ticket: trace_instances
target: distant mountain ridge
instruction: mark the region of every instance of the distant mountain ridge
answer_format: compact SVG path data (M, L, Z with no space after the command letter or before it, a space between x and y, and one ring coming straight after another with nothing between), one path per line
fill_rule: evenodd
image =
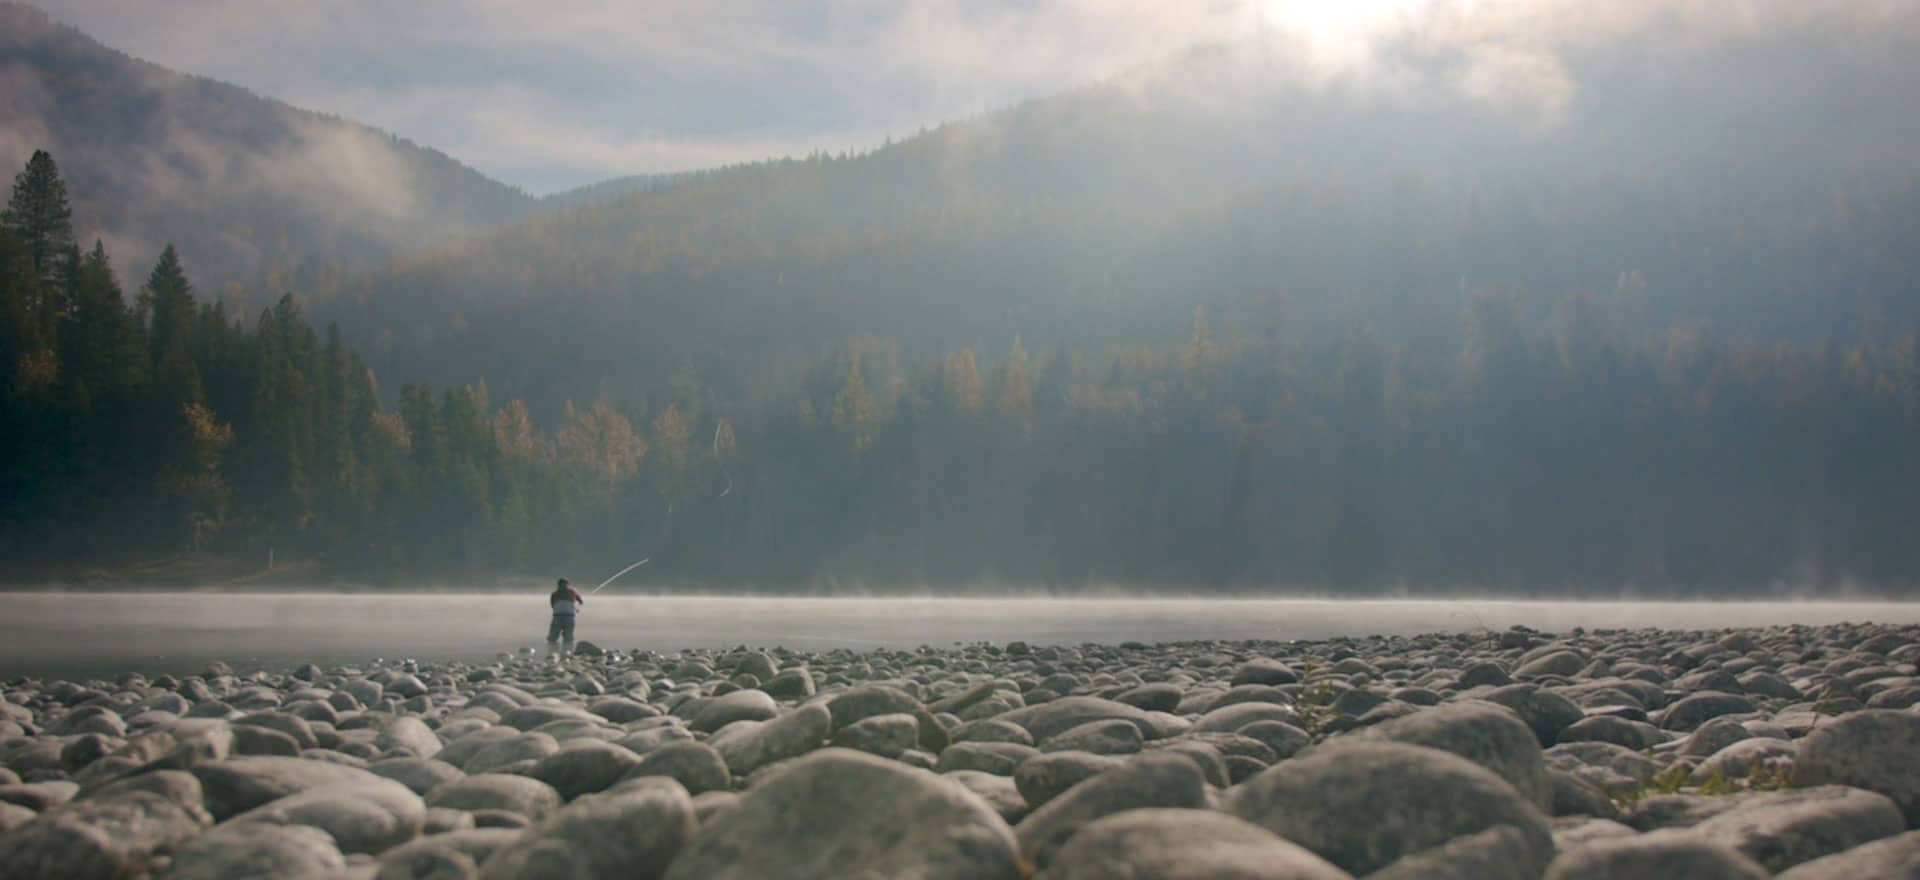
M291 286L298 269L376 261L528 216L538 200L427 147L355 122L301 109L233 85L173 71L109 48L29 5L0 2L0 161L15 169L37 148L52 151L77 196L73 221L82 241L103 238L116 258L140 266L170 240L177 246L198 284L215 291L235 282Z
M1920 321L1920 256L1899 232L1920 224L1920 121L1901 109L1920 88L1920 70L1899 60L1920 45L1920 26L1882 27L1837 19L1747 34L1668 34L1658 27L1523 62L1473 46L1385 45L1379 65L1390 75L1318 78L1288 46L1253 40L1197 49L1133 74L937 128L857 156L770 161L688 175L668 186L595 197L494 232L465 238L315 291L316 309L338 318L383 375L395 381L465 382L484 375L496 393L539 401L585 398L658 399L664 378L687 364L714 383L751 395L796 374L793 366L852 336L895 340L907 361L968 347L1000 352L1018 336L1031 348L1124 346L1184 333L1199 305L1219 332L1318 342L1369 329L1422 363L1452 364L1497 317L1519 332L1591 335L1584 343L1619 350L1674 328L1769 340L1848 336Z
M666 173L629 175L581 186L540 197L539 206L544 211L563 210L615 202L635 193L658 193L678 183L695 178L704 172Z

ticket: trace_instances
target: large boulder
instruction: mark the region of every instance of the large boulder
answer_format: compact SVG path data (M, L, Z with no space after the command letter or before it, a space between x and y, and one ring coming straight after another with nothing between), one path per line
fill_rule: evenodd
M735 674L749 674L763 682L772 679L778 672L778 665L771 656L759 651L750 651L740 656L732 668Z
M661 712L652 706L635 700L617 696L608 696L595 701L587 707L589 712L617 725L658 716Z
M660 878L695 837L696 819L690 797L677 783L663 777L649 780L650 784L626 789L619 793L586 797L568 805L508 846L493 853L481 866L480 880L571 880L575 878L615 877L648 880Z
M233 817L225 826L249 825L308 826L328 832L341 852L376 854L417 837L425 821L426 806L418 796L399 783L381 778L370 781L341 783L310 788L276 800Z
M867 717L841 728L833 734L831 742L835 746L854 749L887 758L894 758L917 745L919 732L918 720L911 713L892 713Z
M1553 817L1578 816L1588 816L1611 819L1618 815L1618 809L1605 790L1570 773L1556 769L1549 769L1547 773L1550 796L1548 811Z
M1429 708L1373 726L1353 735L1355 739L1398 742L1429 747L1456 754L1495 773L1543 809L1551 805L1551 796L1542 749L1533 731L1508 708L1480 701L1462 701Z
M580 708L549 704L523 705L505 712L500 715L500 724L526 732L560 720L574 720L600 724L602 719Z
M181 719L158 729L147 731L131 737L114 755L129 758L144 765L143 769L187 770L197 765L225 760L232 754L234 745L233 730L226 721L214 719Z
M1471 688L1485 686L1496 687L1511 684L1513 679L1504 666L1494 661L1479 661L1467 665L1458 676L1457 683L1462 688Z
M456 809L469 812L488 811L501 811L521 816L537 822L561 806L561 797L551 786L543 782L522 776L503 774L479 774L454 781L435 789L426 796L425 802L428 807Z
M1692 757L1702 757L1709 756L1728 746L1753 737L1741 722L1725 716L1710 719L1700 724L1682 742L1678 750L1681 755Z
M763 766L802 755L819 747L831 732L832 719L828 709L817 703L797 708L771 721L738 721L716 732L707 742L722 756L732 774L744 776Z
M1082 827L1056 853L1041 880L1107 880L1114 877L1135 880L1348 880L1350 875L1308 851L1247 822L1214 811L1183 809L1136 809L1101 818Z
M286 757L259 756L237 758L195 766L191 771L201 784L206 808L216 821L222 821L259 806L297 792L332 784L380 782L382 778L365 770L337 763Z
M277 880L318 880L336 877L347 869L345 859L328 834L320 829L304 826L249 825L217 828L185 844L174 852L170 866L158 880L231 880L235 878L273 878Z
M1524 663L1514 672L1514 677L1529 678L1554 676L1569 677L1576 675L1586 667L1588 660L1580 654L1569 650L1559 650L1539 656Z
M1090 722L1074 727L1048 738L1040 747L1044 751L1079 751L1110 755L1131 754L1141 751L1144 741L1138 726L1121 718Z
M1015 834L1025 858L1044 869L1056 850L1085 825L1107 815L1133 809L1154 808L1202 808L1206 806L1206 783L1198 768L1189 760L1168 753L1147 754L1084 781L1038 807L1015 828Z
M1354 742L1316 750L1307 756L1283 762L1231 790L1225 805L1227 811L1310 849L1332 863L1357 875L1375 871L1406 855L1436 847L1456 838L1503 824L1511 825L1523 833L1529 850L1545 860L1552 846L1548 820L1530 800L1490 771L1450 753L1426 747L1395 743Z
M778 699L789 700L797 700L809 698L815 695L816 690L814 681L808 669L796 667L782 670L771 679L764 682L762 688L770 695Z
M583 795L603 791L624 777L641 763L641 757L626 748L594 739L578 739L570 742L552 754L544 757L525 773L528 777L542 781L553 787L563 800L570 801Z
M1568 697L1530 684L1515 684L1476 693L1476 698L1504 706L1514 711L1534 732L1543 748L1558 742L1561 731L1585 717L1584 711Z
M78 792L78 784L65 780L50 780L41 782L30 782L7 786L0 786L0 802L11 803L40 811L44 811L65 803L73 798Z
M559 749L559 744L553 736L542 732L529 732L485 746L461 765L464 771L470 774L481 774L527 768Z
M1231 687L1250 684L1274 686L1300 682L1300 676L1294 669L1279 661L1264 657L1250 660L1238 669L1230 681Z
M1672 704L1658 715L1658 724L1667 730L1692 731L1708 720L1726 715L1756 712L1756 708L1751 700L1745 696L1714 691L1703 691L1691 694Z
M248 724L235 724L232 729L234 739L233 754L244 756L274 756L297 757L302 754L303 749L294 737L276 729Z
M1558 736L1559 743L1582 742L1604 742L1635 750L1652 748L1666 739L1657 728L1650 724L1610 715L1590 715L1562 729Z
M1037 808L1081 782L1122 765L1124 760L1116 757L1069 751L1039 754L1021 763L1014 771L1013 780L1017 789L1030 807Z
M137 792L143 792L159 796L174 803L193 815L198 824L207 825L213 821L205 809L203 788L197 778L183 771L162 770L137 774L82 790L69 804L76 804L91 800L108 800Z
M1293 724L1275 720L1254 721L1239 727L1234 733L1258 741L1272 751L1276 761L1290 758L1312 743L1311 735Z
M1555 823L1554 838L1556 850L1562 852L1600 840L1634 836L1638 833L1632 828L1610 819L1594 818L1575 820L1562 820Z
M1089 696L1067 696L1037 705L1020 708L1000 715L999 719L1024 727L1039 742L1086 723L1111 719L1125 720L1135 725L1145 739L1156 739L1174 734L1165 722L1149 712L1120 702Z
M669 743L693 740L695 735L685 727L670 723L638 730L614 742L642 756Z
M456 880L476 876L479 868L492 854L516 842L524 833L518 830L489 828L485 829L469 829L428 836L386 851L379 856L375 880Z
M383 728L375 742L375 747L386 753L400 748L411 752L415 758L432 758L444 747L438 736L419 719L412 716L402 716L395 719Z
M368 767L369 771L384 778L391 779L404 785L415 793L423 796L442 785L464 778L465 774L456 767L441 761L417 758L396 758L376 762Z
M1716 776L1729 780L1747 779L1757 770L1770 763L1777 762L1791 763L1791 759L1797 754L1798 746L1790 741L1766 737L1755 737L1730 744L1714 753L1694 767L1690 780L1693 784L1704 784Z
M1587 778L1586 770L1600 771L1623 780L1630 785L1646 783L1661 770L1660 764L1640 752L1610 743L1596 742L1575 742L1561 744L1545 750L1544 757L1548 765Z
M748 791L736 805L719 814L675 861L666 875L670 880L743 880L770 877L885 877L906 880L1010 880L1021 876L1013 833L989 804L957 783L877 757L844 749L828 748L795 761Z
M1622 880L1626 878L1686 878L1690 880L1766 880L1770 875L1761 867L1730 847L1674 831L1595 840L1562 853L1550 865L1543 880Z
M960 770L942 774L946 778L962 785L988 803L1008 823L1018 822L1031 812L1031 808L1019 792L1011 778L975 770Z
M1735 808L1742 802L1732 797L1686 794L1658 794L1644 797L1632 804L1619 818L1621 822L1638 830L1648 832L1665 829L1690 829L1705 821Z
M732 723L743 720L764 721L779 717L780 707L771 695L756 689L744 689L731 692L715 698L703 705L690 721L690 726L697 731L712 732Z
M319 743L311 726L304 718L284 712L276 711L262 711L242 716L230 722L236 727L258 727L280 732L293 739L300 750L318 747Z
M685 740L668 743L646 753L625 778L630 779L658 776L671 778L680 783L690 794L696 796L709 791L726 790L730 784L730 774L727 764L720 753L706 743Z
M1908 829L1920 827L1920 759L1920 715L1896 710L1867 710L1848 714L1819 725L1800 740L1794 767L1794 783L1800 787L1831 784L1854 786L1887 795L1902 809Z
M1920 880L1920 831L1912 831L1851 848L1842 852L1805 862L1777 875L1775 880L1853 880L1857 878L1883 878L1887 880Z
M521 733L513 728L498 725L480 728L451 739L433 758L462 769L475 756L487 748L519 737Z
M915 717L919 727L919 747L936 755L949 744L948 732L919 701L899 689L884 685L866 685L848 690L826 701L826 706L831 714L831 729L835 732L866 718L887 714L906 713Z
M1040 754L1037 749L1013 743L969 742L953 744L940 753L935 769L942 773L957 770L976 770L1010 777L1021 764Z
M1478 833L1457 838L1438 847L1401 858L1383 870L1368 875L1367 880L1537 880L1548 863L1548 854L1536 851L1529 844L1524 834L1513 826L1499 825Z
M1237 703L1211 710L1195 721L1192 729L1196 732L1236 732L1256 723L1275 722L1296 726L1300 723L1300 716L1293 706L1268 703Z
M0 874L21 880L85 878L112 880L147 877L152 856L200 835L206 817L162 795L134 790L113 797L78 801L53 809L0 835Z
M1869 842L1901 833L1906 826L1898 807L1884 795L1842 786L1824 786L1810 789L1755 796L1729 810L1702 822L1692 829L1693 834L1733 847L1769 871L1777 872L1806 861L1829 855Z
M1177 709L1184 694L1179 687L1166 683L1148 683L1122 692L1112 697L1116 701L1148 711L1160 711L1171 712Z

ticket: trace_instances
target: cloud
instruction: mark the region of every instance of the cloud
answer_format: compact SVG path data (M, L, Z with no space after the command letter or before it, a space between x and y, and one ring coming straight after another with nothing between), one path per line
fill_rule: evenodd
M0 117L9 120L5 125L0 125L0 156L11 162L15 156L22 162L36 149L52 140L43 119L53 104L39 78L29 66L16 64L0 66Z
M1714 42L1821 28L1914 31L1920 3L1909 0L1178 0L737 0L731 2L578 0L537 4L516 0L328 0L44 0L49 11L123 50L183 70L232 81L297 104L360 120L437 147L537 193L615 176L870 144L879 138L1109 77L1196 44L1264 37L1285 48L1287 72L1311 81L1391 85L1437 77L1458 93L1541 126L1555 126L1578 108L1584 85L1570 59L1587 48L1658 37L1664 46ZM1397 53L1410 47L1447 61L1434 69L1409 67Z
M1105 77L1197 42L1227 37L1243 24L1244 6L1236 2L1167 3L1148 0L969 0L692 3L572 2L540 5L506 0L390 4L350 0L314 4L281 0L181 0L164 4L110 0L48 0L48 11L116 47L177 69L234 82L302 106L361 120L444 150L539 192L619 174L671 170L711 157L725 161L848 147ZM507 144L531 149L507 154Z

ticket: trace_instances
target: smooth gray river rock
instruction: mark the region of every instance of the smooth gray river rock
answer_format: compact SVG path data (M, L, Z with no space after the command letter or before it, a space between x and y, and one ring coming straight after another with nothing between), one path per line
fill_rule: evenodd
M1879 623L1695 631L1520 629L1320 640L1034 641L1019 651L972 639L946 647L879 644L831 648L760 645L663 651L604 639L603 653L560 659L507 651L478 657L302 657L282 665L257 659L59 679L14 674L0 691L0 839L42 839L12 860L30 866L51 848L106 867L63 863L49 871L232 874L253 863L274 874L357 878L473 877L506 848L423 845L476 833L513 844L522 872L650 874L700 851L708 870L788 877L800 871L763 853L717 846L738 817L752 818L764 851L853 857L883 876L940 876L953 863L993 876L1023 837L1052 873L1121 871L1077 843L1179 790L1175 814L1137 827L1139 847L1115 843L1144 873L1211 864L1219 876L1295 864L1274 842L1360 874L1534 879L1556 843L1556 870L1583 877L1679 868L1736 876L1776 867L1805 876L1899 875L1910 846L1914 709L1898 706L1919 683L1920 627ZM600 868L574 864L579 844L540 839L539 828L564 812L580 818L579 838L626 839L610 829L656 813L661 836L630 835L637 849ZM1196 814L1239 823L1219 837L1219 860L1171 841L1169 828L1214 824ZM797 774L824 756L858 763L869 785ZM765 715L702 731L693 721L736 705ZM886 842L844 837L879 811ZM813 691L775 689L770 681L804 669ZM1414 750L1422 760L1398 767L1366 749ZM1187 781L1171 788L1137 782L1154 768ZM1552 660L1521 677L1518 669L1564 652L1585 661ZM601 808L662 797L656 808ZM1271 854L1262 866L1238 859L1241 851ZM1750 606L1714 606L1730 622ZM33 875L0 859L0 876ZM690 814L691 837L672 831Z

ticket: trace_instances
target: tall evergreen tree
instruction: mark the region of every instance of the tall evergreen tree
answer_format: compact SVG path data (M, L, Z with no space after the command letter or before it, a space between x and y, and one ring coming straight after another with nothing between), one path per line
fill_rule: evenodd
M0 222L26 243L32 267L42 280L52 284L62 277L64 259L69 255L74 244L67 190L52 156L44 150L36 150L22 171L15 178L7 207L0 215Z
M158 259L142 292L142 305L149 315L150 327L151 361L157 368L165 361L170 351L176 348L185 349L190 345L195 316L194 294L174 247L169 243Z

